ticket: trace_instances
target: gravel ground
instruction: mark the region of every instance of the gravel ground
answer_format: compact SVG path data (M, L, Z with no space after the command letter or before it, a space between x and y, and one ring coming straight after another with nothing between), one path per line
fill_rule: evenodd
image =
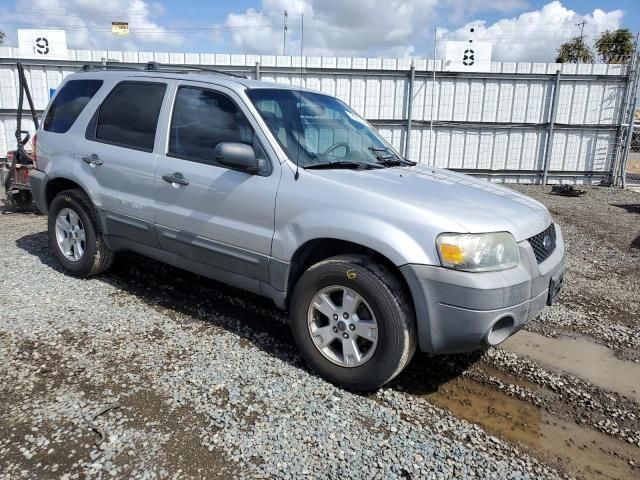
M562 333L588 335L600 343L614 349L619 358L640 361L640 251L640 195L634 192L608 188L588 188L584 196L573 198L550 195L547 190L529 186L519 186L518 190L541 201L547 206L557 222L561 224L567 247L567 281L558 305L546 310L527 328L552 336Z
M5 209L0 218L0 359L0 478L267 478L513 478L604 477L607 473L546 448L539 434L516 439L482 421L489 411L476 418L437 399L461 382L488 387L495 394L551 418L578 427L583 438L598 439L616 478L633 478L640 473L635 463L640 456L639 404L560 370L546 369L527 358L499 349L476 354L432 358L421 354L393 384L369 395L356 395L330 385L310 372L297 355L283 314L266 300L133 254L120 255L110 273L87 281L66 276L48 251L45 219L39 215L13 213ZM640 196L617 190L590 189L583 199L554 198L538 187L518 188L546 203L563 226L569 249L568 282L559 304L545 311L529 328L549 336L580 333L612 348L621 359L639 360L638 311L639 223L637 210ZM477 400L468 388L469 402ZM514 419L511 431L521 428ZM570 432L564 442L574 442Z

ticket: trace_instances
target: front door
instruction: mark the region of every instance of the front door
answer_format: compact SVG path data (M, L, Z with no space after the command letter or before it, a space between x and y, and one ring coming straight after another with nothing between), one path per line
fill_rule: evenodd
M218 163L214 157L214 150L219 142L237 142L252 145L257 156L269 160L263 147L266 143L250 113L235 93L222 87L203 88L186 82L175 87L171 117L165 136L166 152L158 157L155 174L156 198L156 226L161 248L222 272L221 277L228 281L225 272L260 281L268 281L268 261L274 229L274 207L280 175L280 167L277 161L271 161L269 171L263 174L253 174L230 169Z

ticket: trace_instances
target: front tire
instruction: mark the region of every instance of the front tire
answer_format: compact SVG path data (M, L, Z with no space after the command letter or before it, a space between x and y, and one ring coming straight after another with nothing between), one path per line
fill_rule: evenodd
M66 270L72 275L83 278L99 274L106 270L112 264L115 254L109 250L105 243L101 233L94 208L91 201L83 191L78 189L64 191L58 194L51 203L48 214L48 225L49 245L51 250Z
M415 353L417 338L413 305L401 282L389 269L365 255L341 255L319 262L308 269L299 280L294 290L290 307L292 330L297 345L303 357L311 367L327 380L351 390L368 391L373 390L387 383L401 372Z

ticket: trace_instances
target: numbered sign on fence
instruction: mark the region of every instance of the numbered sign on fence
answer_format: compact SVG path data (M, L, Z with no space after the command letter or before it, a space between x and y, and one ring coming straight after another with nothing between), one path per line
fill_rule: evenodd
M57 60L68 59L68 54L67 49L66 34L64 30L26 29L18 29L18 45L21 58L37 58Z
M451 71L486 72L491 71L491 62L492 44L489 42L474 42L450 41L446 43L445 66L445 70Z

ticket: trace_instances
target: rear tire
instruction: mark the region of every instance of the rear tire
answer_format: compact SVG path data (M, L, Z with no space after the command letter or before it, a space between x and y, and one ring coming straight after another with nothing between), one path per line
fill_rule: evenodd
M99 274L109 268L113 261L115 255L106 245L102 236L95 211L91 201L81 189L65 190L58 194L51 203L48 214L48 223L49 245L51 250L66 270L72 275L83 278Z
M295 341L305 361L325 379L351 390L368 391L378 388L391 380L401 372L410 361L415 351L417 340L415 316L412 302L398 278L387 268L366 255L341 255L319 262L308 269L299 280L295 287L290 306L292 331Z

